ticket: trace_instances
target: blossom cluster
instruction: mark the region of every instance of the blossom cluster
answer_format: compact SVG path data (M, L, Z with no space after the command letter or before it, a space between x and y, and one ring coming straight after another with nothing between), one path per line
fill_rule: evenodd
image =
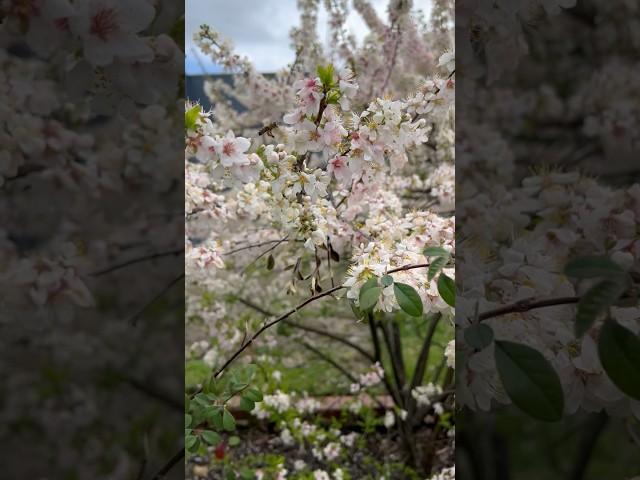
M34 445L31 467L34 475L42 475L40 460L46 456L46 475L124 478L133 475L135 456L125 444L135 441L128 424L148 403L124 401L120 371L133 380L150 378L149 372L178 361L170 347L176 338L164 330L171 322L165 311L156 312L153 334L134 328L150 290L164 288L168 283L164 252L179 252L183 241L182 227L173 214L184 170L174 155L181 150L182 102L177 101L184 54L172 37L164 32L174 19L164 2L109 0L2 1L0 114L2 151L0 155L0 190L2 195L0 237L0 280L3 292L3 353L12 359L13 378L3 396L1 438L12 438L13 445ZM156 439L170 433L164 424L149 427L150 449L156 450ZM38 433L36 442L29 432L17 433L12 427L18 419L30 423ZM118 379L106 387L103 381L107 364ZM161 9L165 14L162 28L149 29ZM167 375L161 388L177 388L176 378ZM155 254L159 263L139 260ZM151 353L165 351L160 363ZM134 342L139 355L130 355ZM26 334L30 342L17 341ZM87 440L79 445L78 434ZM37 442L47 454L37 451ZM11 462L5 468L15 471Z
M605 254L627 271L637 273L640 262L640 251L636 229L640 216L640 187L636 185L615 191L577 173L551 173L525 178L521 189L515 191L512 206L493 202L490 195L475 198L474 205L462 203L466 218L473 219L471 211L477 208L490 208L500 212L490 223L469 221L464 230L474 233L477 243L474 247L469 246L458 260L458 267L462 273L464 298L460 298L456 320L460 328L458 359L463 359L464 368L457 368L461 379L458 402L487 410L493 400L503 403L508 402L496 372L491 347L475 353L461 340L465 328L471 325L477 306L483 311L531 298L548 298L581 294L586 286L573 283L563 272L563 266L573 257L580 254ZM542 352L557 370L565 393L572 395L566 402L568 413L606 409L610 414L640 416L640 402L629 399L613 384L604 371L598 357L595 340L602 323L598 321L581 340L575 339L573 307L569 305L525 312L487 320L498 338L527 344ZM611 316L635 333L640 332L637 307L613 307ZM499 252L495 258L487 258L479 266L478 257L468 261L478 250ZM526 212L521 211L520 205L529 205ZM519 225L519 231L513 232L513 225Z
M435 279L428 277L425 247L439 247L450 255L441 272L454 277L454 118L455 72L450 20L452 13L450 2L440 2L431 24L417 22L410 2L389 2L389 25L380 20L365 0L353 4L379 38L369 37L358 46L345 29L347 1L324 1L331 14L330 29L336 37L336 55L329 57L315 35L319 0L300 0L301 26L291 31L296 58L288 68L265 77L212 28L203 25L193 38L201 51L234 76L232 82L210 79L204 88L213 106L210 112L189 101L185 108L185 231L187 315L187 364L218 366L266 322L308 298L336 289L319 314L315 303L309 305L310 317L299 311L254 339L242 357L266 366L274 362L287 338L316 343L299 328L318 315L312 330L334 329L323 321L344 315L345 306L351 321L347 328L367 332L353 318L348 299L357 303L361 287L368 278L392 272L394 280L416 290L427 315L437 313L450 323L454 309L442 299ZM269 390L251 412L257 419L276 422L282 445L305 447L309 457L274 469L259 469L256 476L285 478L304 471L320 479L348 478L348 473L339 467L356 436L308 422L305 416L320 407L314 399L286 390L288 370L294 360L287 357L265 381ZM366 404L392 379L375 358L353 373L344 388L355 396L346 409L353 415L367 413ZM372 312L395 312L401 308L391 290L386 289ZM375 422L383 426L385 417L409 423L409 410L392 405ZM418 422L433 409L422 402ZM453 368L451 345L442 364ZM424 392L419 387L407 401L416 403ZM436 44L442 49L435 53L430 44Z

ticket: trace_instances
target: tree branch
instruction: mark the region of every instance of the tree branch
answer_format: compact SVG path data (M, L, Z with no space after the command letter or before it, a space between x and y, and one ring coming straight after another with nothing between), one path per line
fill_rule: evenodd
M165 257L178 255L184 253L184 247L166 252L160 252L143 256L128 260L119 264L114 265L106 268L102 270L97 271L90 274L92 276L98 276L110 273L117 270L127 267L131 265L143 262Z
M240 247L231 251L223 252L223 255L230 255L246 250L260 247L273 244L275 243L278 244L285 242L301 242L301 240L288 240L286 237L282 239L265 241L260 243L248 245L249 246Z
M509 305L485 312L481 313L478 317L479 322L492 318L512 313L521 313L540 308L563 305L576 304L581 297L575 296L570 297L560 297L546 300L534 301L531 299L522 300Z
M405 408L405 402L402 394L405 384L404 372L402 370L398 352L396 351L393 336L390 325L382 323L380 324L383 334L383 338L389 354L393 375L394 375L396 391L398 396L399 401L397 402L400 407Z
M185 278L185 274L181 273L178 277L173 280L167 285L157 294L147 302L144 306L128 319L128 321L131 325L136 326L138 320L141 315L154 303L163 296L177 283L181 280Z
M609 418L606 413L602 412L594 415L588 425L581 443L580 448L579 455L571 476L571 480L581 480L585 477L591 456L599 438L608 423Z
M357 379L345 368L329 356L320 350L308 343L304 341L300 343L306 348L315 354L323 360L331 365L339 371L353 383L359 383Z
M253 334L251 338L243 345L218 369L214 375L215 378L219 377L225 369L229 367L262 333L271 327L275 325L309 304L319 299L332 294L346 287L341 285L308 298L297 306L286 312L270 322L265 322L261 328Z
M317 328L297 323L287 319L282 322L294 328L302 330L329 338L341 343L357 351L368 360L372 363L376 362L373 355L365 350L365 349L343 337ZM251 308L268 317L274 317L275 315L259 306L243 298L237 297L236 298L239 302Z
M175 453L171 459L150 479L153 480L160 480L164 478L169 472L178 462L184 458L185 451L183 447L182 449Z
M436 313L432 318L423 344L417 360L416 365L410 387L410 392L421 383L425 373L433 337L435 333L438 323L442 316L440 313Z
M214 375L215 378L219 377L223 371L235 361L263 332L295 313L309 304L319 299L332 294L347 287L343 285L339 285L330 289L308 298L298 305L270 322L266 322L259 330L254 333L247 343L243 345L218 369ZM389 274L401 271L405 271L413 269L428 267L429 264L425 263L423 264L407 265L395 268L386 272Z

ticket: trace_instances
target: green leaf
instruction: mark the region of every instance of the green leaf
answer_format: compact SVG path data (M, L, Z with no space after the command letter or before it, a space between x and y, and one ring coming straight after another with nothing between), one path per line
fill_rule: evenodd
M317 73L320 80L322 84L325 89L329 89L332 85L333 81L334 68L332 64L329 64L325 67L319 65L317 68Z
M211 408L210 414L208 418L216 430L223 430L224 426L223 425L223 417L222 408L218 407Z
M327 96L326 103L329 105L334 104L338 104L339 102L340 97L340 93L334 90L330 91Z
M388 275L384 275L381 279L381 284L385 287L387 287L393 284L394 282L394 280L392 276Z
M236 380L232 380L230 383L230 393L235 394L247 388L248 384L247 382L239 382Z
M451 278L446 275L447 274L442 273L439 277L437 283L438 291L440 295L446 303L452 307L455 307L456 292L455 283Z
M590 329L597 317L603 313L619 299L626 290L627 284L624 277L618 277L601 281L588 290L580 299L577 306L577 310L575 326L575 333L577 337L581 337Z
M247 467L241 468L240 475L242 479L243 480L254 480L256 477L255 471Z
M428 268L428 280L431 281L442 269L449 261L449 254L437 257L433 260L431 262Z
M563 272L568 276L578 278L588 278L601 277L618 276L626 273L622 268L607 257L603 256L586 256L576 258L568 262Z
M191 426L192 420L192 416L189 414L185 414L184 417L184 423L185 428L189 428Z
M193 388L206 382L211 372L211 368L201 360L188 360L185 365L185 386L188 388Z
M534 418L545 421L557 421L561 419L564 409L564 396L559 377L551 365L540 352L528 346L507 341L495 341L495 356L497 370L507 394L515 405Z
M201 112L201 105L197 105L185 111L185 128L188 130L194 130L197 126L197 120L199 119Z
M357 306L353 300L350 300L349 303L351 307L352 311L357 319L359 320L363 320L366 316L364 312Z
M213 431L207 430L202 432L201 436L205 441L206 442L211 445L215 445L219 444L221 440L221 436L217 433Z
M464 330L464 337L466 342L473 348L477 350L482 350L491 344L494 339L494 332L488 325L481 323L473 325Z
M605 371L611 380L622 392L636 400L640 400L640 338L631 331L612 320L607 320L601 330L598 345L599 358Z
M238 446L241 442L240 438L237 436L231 436L228 441L229 446L233 447Z
M448 256L449 252L442 247L438 246L426 246L423 251L423 255L427 256L428 257L437 256L435 257L444 256Z
M190 436L185 437L185 448L190 451L195 449L198 438L192 435L188 435Z
M250 388L245 391L244 396L250 400L254 402L260 402L263 400L263 396L261 392L257 389L254 388Z
M249 412L253 410L255 406L255 402L251 400L245 396L242 396L240 400L240 408L245 411Z
M234 418L232 414L225 408L223 411L222 420L224 430L229 431L233 431L236 427L236 423Z
M408 314L415 317L420 317L423 313L423 306L421 298L413 287L407 284L401 283L394 283L394 291L396 299L401 309Z
M360 291L359 298L359 306L361 310L366 311L371 310L376 304L378 300L379 296L381 292L381 288L376 285L378 281L377 277L373 277L365 282Z

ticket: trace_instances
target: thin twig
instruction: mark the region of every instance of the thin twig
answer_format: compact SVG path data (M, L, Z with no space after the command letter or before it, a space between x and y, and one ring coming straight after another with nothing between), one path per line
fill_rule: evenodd
M339 371L353 383L358 383L358 380L345 368L328 355L323 352L310 344L306 342L302 341L300 344L315 354L323 360L331 365Z
M94 272L89 275L93 276L99 276L110 273L117 270L139 263L152 260L169 256L175 256L184 253L184 247L180 248L165 252L159 252L131 259L104 269Z
M150 479L153 480L160 480L164 478L174 466L184 458L185 453L184 448L182 448L172 456L170 460Z
M330 295L338 291L347 287L343 285L339 285L323 292L317 294L306 299L295 307L284 313L275 319L269 322L265 322L261 328L253 334L251 338L234 353L214 374L214 378L218 378L223 373L225 369L229 367L260 335L273 326L297 312L309 304L317 300ZM413 269L429 267L429 263L422 263L424 264L406 265L392 269L387 272L389 274L401 271L405 271Z
M301 240L286 240L286 236L285 239L270 240L255 244L253 244L242 247L229 251L223 253L223 255L229 255L246 250L261 247L267 245L283 243L284 241L291 242L301 242Z
M134 326L136 325L139 318L148 308L160 298L166 294L173 286L181 280L185 278L185 274L181 273L178 277L173 280L161 291L156 295L149 301L127 321Z
M243 345L218 369L214 375L215 378L219 377L225 369L229 367L263 332L295 313L309 304L319 299L332 294L346 287L341 285L308 298L298 305L270 322L266 322L259 330L255 332L249 340Z
M313 327L297 323L285 318L282 322L294 328L302 330L329 338L341 343L357 351L368 360L372 363L376 361L372 354L367 351L363 348L347 339L338 335ZM273 317L276 315L265 309L246 299L239 297L235 297L237 301L254 310L268 317Z
M280 245L284 242L288 241L288 237L284 237L284 238L278 241L271 247L260 254L243 269L242 274L244 274L247 270L250 267L254 264L261 258L268 253L272 252L274 250Z
M132 377L128 377L124 375L120 375L121 379L133 388L150 397L156 399L177 410L183 412L184 410L184 406L183 402L179 401L152 385L150 385Z

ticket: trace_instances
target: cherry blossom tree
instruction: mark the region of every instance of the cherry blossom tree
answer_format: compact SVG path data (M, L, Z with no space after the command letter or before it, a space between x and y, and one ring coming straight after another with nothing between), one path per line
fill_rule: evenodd
M435 444L451 433L441 426L431 429L431 440L418 446L414 436L422 424L451 411L453 403L453 344L433 345L435 329L451 331L455 301L454 271L453 164L455 67L452 43L452 3L435 2L432 18L425 20L410 1L390 1L387 22L380 19L366 1L353 2L372 32L360 45L349 35L344 26L348 5L345 1L325 1L323 6L329 13L333 49L326 51L315 35L319 1L300 1L301 23L291 34L296 60L271 78L257 73L249 60L234 53L230 42L205 25L193 37L202 52L233 74L233 85L210 79L205 88L214 108L207 113L196 103L188 103L185 114L186 240L187 327L192 358L202 358L211 368L211 373L189 396L191 406L186 423L189 450L196 454L207 443L219 443L222 430L234 430L235 424L228 403L234 396L259 418L279 418L293 408L297 415L280 419L282 442L303 442L314 437L313 457L325 467L312 472L315 478L342 478L349 473L325 471L341 454L347 440L339 433L311 434L303 415L313 403L281 390L258 392L250 380L269 357L256 352L261 345L278 346L280 328L294 328L310 354L319 354L349 381L354 398L378 398L366 393L381 385L391 400L383 423L398 433L406 462L428 477L434 472ZM351 317L346 329L366 335L356 343L327 329L301 321L303 312L324 309L326 318ZM309 342L321 336L357 353L365 362L360 371L344 366ZM413 318L425 327L416 352L409 355L402 347L401 325ZM230 98L242 106L231 108ZM286 478L282 470L273 477Z

